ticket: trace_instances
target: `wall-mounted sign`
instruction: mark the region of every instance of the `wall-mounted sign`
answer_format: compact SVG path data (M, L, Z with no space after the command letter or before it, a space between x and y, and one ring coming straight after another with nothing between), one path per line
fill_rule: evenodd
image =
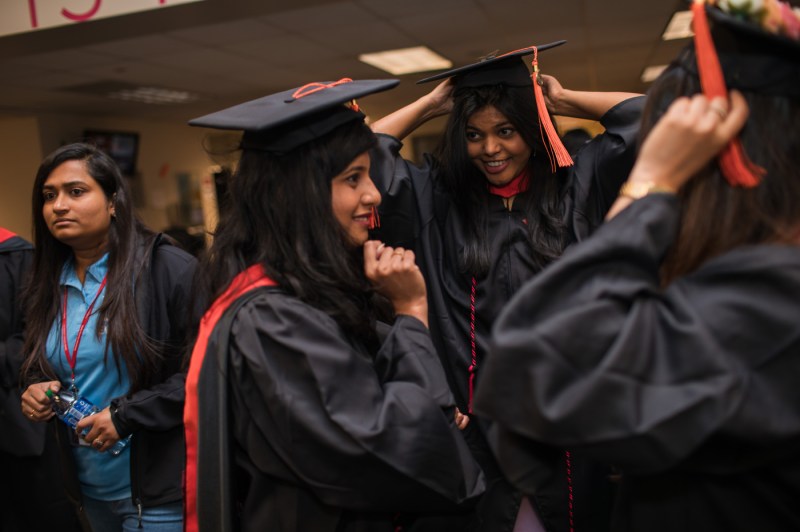
M1 0L0 5L0 36L26 32L83 22L143 11L165 8L176 5L197 2L203 0Z

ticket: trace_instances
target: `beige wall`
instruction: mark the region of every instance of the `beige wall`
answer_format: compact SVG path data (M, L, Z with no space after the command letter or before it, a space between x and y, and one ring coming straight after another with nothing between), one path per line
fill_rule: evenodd
M138 132L140 141L137 163L138 174L130 183L139 202L139 214L147 225L157 230L165 229L170 223L169 210L175 211L179 196L176 176L181 173L188 174L190 180L199 183L208 173L212 163L202 147L206 131L181 124L125 118L98 117L90 118L65 115L44 115L37 117L11 118L0 119L0 160L3 170L0 180L0 224L27 238L31 238L30 205L31 188L36 170L43 157L63 144L80 140L84 129L100 129Z
M39 125L37 119L32 117L22 117L18 118L0 118L0 225L31 240L30 206L31 190L35 172L42 158L42 154L39 142Z

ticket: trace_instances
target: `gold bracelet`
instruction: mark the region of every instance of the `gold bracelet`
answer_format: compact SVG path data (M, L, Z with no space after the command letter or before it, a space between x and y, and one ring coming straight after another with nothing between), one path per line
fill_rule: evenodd
M636 182L626 181L621 187L619 191L619 196L627 197L634 200L639 199L651 193L662 193L675 194L676 190L671 187L663 185L659 185L652 182Z

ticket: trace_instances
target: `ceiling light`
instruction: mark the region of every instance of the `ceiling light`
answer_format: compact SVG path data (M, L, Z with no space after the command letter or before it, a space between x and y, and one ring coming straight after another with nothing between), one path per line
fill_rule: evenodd
M662 40L672 40L692 37L694 34L692 30L692 20L693 18L691 10L675 12L662 35Z
M184 103L196 100L198 96L187 91L174 90L155 87L138 87L133 89L123 89L108 93L109 98L119 99L127 101L134 101L151 104L169 104Z
M647 83L651 82L657 78L667 67L669 65L657 65L655 66L650 66L645 68L642 73L640 78L642 82Z
M413 47L359 55L359 60L394 75L407 74L449 68L453 66L451 61L437 54L425 46Z
M187 91L171 89L164 87L143 86L119 80L101 80L95 82L62 88L66 90L99 97L104 97L128 101L132 101L150 104L179 104L200 100L200 95Z

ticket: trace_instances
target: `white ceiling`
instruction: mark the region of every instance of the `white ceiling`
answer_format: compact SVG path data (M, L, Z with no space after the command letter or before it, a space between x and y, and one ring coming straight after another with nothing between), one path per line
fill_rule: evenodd
M686 5L683 0L399 0L295 0L286 3L267 0L207 0L197 3L0 38L0 115L52 112L104 116L145 116L181 121L240 102L310 82L342 78L384 78L392 76L356 60L360 53L423 45L452 60L457 67L495 50L507 51L566 38L568 45L543 53L539 61L544 72L556 75L565 86L578 89L646 91L638 77L646 66L669 61L686 41L664 43L659 38L672 13ZM159 86L197 93L201 98L189 104L151 105L113 100L91 92L91 86L111 82ZM423 74L403 76L399 89L371 97L361 104L372 114L381 115L427 91L413 83Z

